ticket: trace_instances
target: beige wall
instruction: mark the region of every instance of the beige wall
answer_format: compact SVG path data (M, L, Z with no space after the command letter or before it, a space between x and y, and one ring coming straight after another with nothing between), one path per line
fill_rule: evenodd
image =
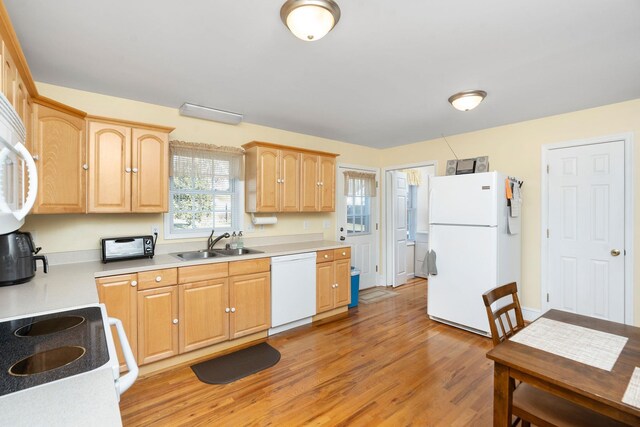
M205 142L220 145L238 146L253 140L258 140L330 152L339 153L338 161L368 166L377 166L379 162L379 150L327 139L261 126L244 123L236 126L189 118L180 116L176 108L171 108L41 83L36 83L40 94L84 111L90 114L176 127L170 138L198 142ZM71 251L99 248L99 237L144 234L150 234L152 224L158 224L163 230L163 216L159 214L91 214L87 215L28 215L24 229L33 232L38 246L42 246L45 252ZM278 214L278 224L247 232L250 216L245 214L244 224L246 237L311 233L323 233L326 239L335 239L335 213L295 214ZM329 227L325 229L324 224L328 219Z
M584 139L631 132L636 135L640 130L640 98L631 101L447 137L459 158L489 155L491 169L522 177L524 181L522 276L522 298L524 306L535 309L540 308L540 219L541 147L545 144ZM221 145L239 146L251 140L260 140L300 147L340 153L339 162L368 166L381 167L410 164L428 160L438 160L438 174L443 174L445 161L454 157L442 139L438 139L381 150L245 123L235 126L181 117L176 109L39 83L38 90L44 95L92 114L177 127L170 137L176 139L205 142ZM162 214L127 214L95 215L29 215L24 229L34 230L38 245L48 252L90 249L97 249L99 237L148 233L152 224L163 225ZM279 224L254 231L247 236L262 236L322 232L327 239L334 239L335 214L278 214ZM640 324L640 268L635 268L634 315L636 325ZM634 178L634 205L640 190L640 177L636 174ZM634 165L639 163L640 150L634 150ZM635 205L634 225L638 223L640 211ZM633 261L639 266L640 254L636 254ZM329 228L322 227L325 220L330 222ZM245 228L249 221L249 216L245 214ZM308 221L308 229L303 228L304 221ZM640 229L635 229L635 236L639 236Z
M449 143L459 158L489 155L491 169L518 176L524 180L523 190L524 200L523 210L522 255L522 300L524 306L536 309L541 308L540 289L540 267L541 181L541 147L545 144L584 139L632 132L636 135L640 133L640 98L631 101L499 127L447 137ZM444 174L445 161L454 157L442 138L384 150L382 158L382 167L412 163L424 160L438 160L438 175ZM635 268L634 311L635 324L640 325L640 268ZM639 223L640 213L637 202L640 191L640 174L634 174L634 225ZM634 165L639 164L640 150L634 150ZM634 241L626 247L635 246L640 230L636 227ZM634 265L639 266L640 252L634 256ZM462 112L460 119L465 120Z

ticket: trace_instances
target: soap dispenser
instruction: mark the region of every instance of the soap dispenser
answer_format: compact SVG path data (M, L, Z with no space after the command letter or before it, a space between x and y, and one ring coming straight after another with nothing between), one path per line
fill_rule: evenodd
M237 239L237 248L240 249L244 248L244 244L242 231L239 231L239 233Z
M238 238L235 231L232 233L230 247L232 249L237 249L238 245Z

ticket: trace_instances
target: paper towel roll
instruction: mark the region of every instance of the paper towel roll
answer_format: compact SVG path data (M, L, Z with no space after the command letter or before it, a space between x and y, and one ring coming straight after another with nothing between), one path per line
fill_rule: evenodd
M277 217L275 216L263 217L257 217L252 214L252 221L254 225L264 225L277 224Z

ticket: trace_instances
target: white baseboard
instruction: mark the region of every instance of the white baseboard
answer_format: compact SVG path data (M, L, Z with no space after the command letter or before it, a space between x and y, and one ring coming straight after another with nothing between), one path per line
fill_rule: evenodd
M543 314L540 309L534 309L522 307L522 311L524 319L524 320L529 321L533 321L535 320Z

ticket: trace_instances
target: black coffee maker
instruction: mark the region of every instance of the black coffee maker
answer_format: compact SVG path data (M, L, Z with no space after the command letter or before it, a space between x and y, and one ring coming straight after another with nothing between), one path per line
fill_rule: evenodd
M10 233L0 235L0 286L5 286L18 284L27 282L34 277L36 270L36 261L43 261L44 272L48 273L48 264L46 256L37 254L42 248L35 248L31 234L27 232L14 231Z

